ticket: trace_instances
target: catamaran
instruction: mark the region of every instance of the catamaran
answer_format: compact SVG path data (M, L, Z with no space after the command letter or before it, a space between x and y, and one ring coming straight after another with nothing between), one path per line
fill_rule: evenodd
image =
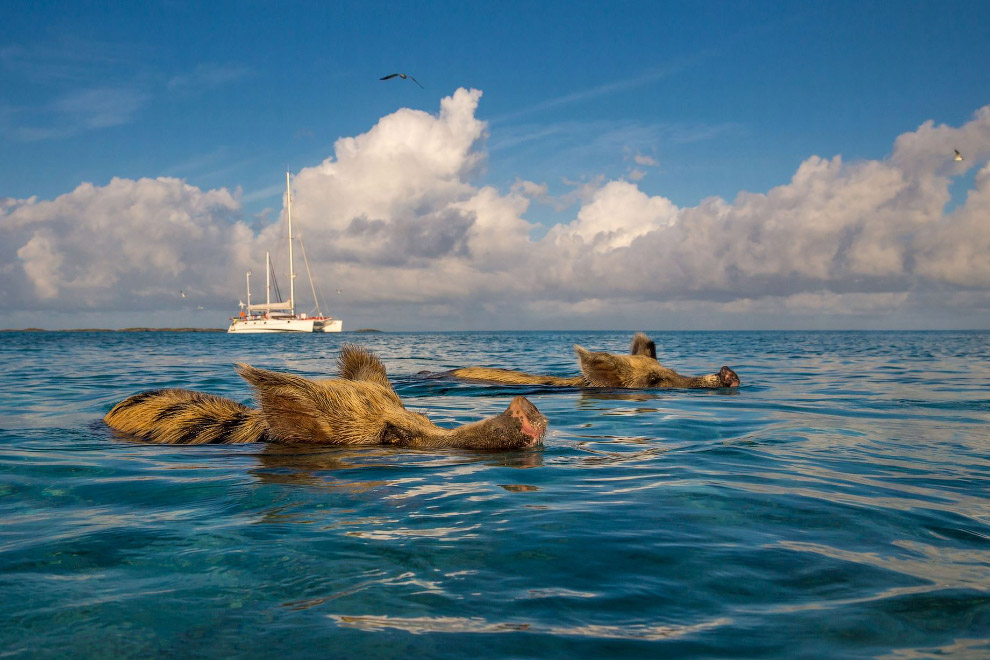
M251 304L250 271L246 274L247 303L241 302L240 316L232 318L227 333L327 332L342 332L342 320L323 315L321 311L307 260L306 267L315 303L316 315L312 316L305 313L295 314L296 299L294 288L292 220L291 211L291 191L288 171L286 177L286 203L288 230L289 292L288 301L273 300L271 295L273 275L270 253L266 253L266 299L265 303ZM280 298L276 281L276 297ZM303 253L305 260L305 247Z

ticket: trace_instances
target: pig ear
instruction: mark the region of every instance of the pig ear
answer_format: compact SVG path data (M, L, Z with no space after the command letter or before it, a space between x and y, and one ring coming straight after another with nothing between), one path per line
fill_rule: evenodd
M358 381L365 380L373 382L387 388L391 389L384 365L374 353L362 347L351 344L341 346L338 358L338 366L340 377L344 379Z
M245 364L237 364L237 372L255 389L264 418L276 440L289 443L332 443L332 432L319 406L321 390L317 384L298 376L259 369Z
M394 391L388 378L384 366L378 357L371 351L362 347L350 344L341 346L338 358L338 365L340 378L346 380L371 382L384 388L386 394L397 406L404 407L401 400Z
M657 360L656 348L655 344L648 336L643 333L636 333L632 341L630 349L630 355L639 355L651 358Z
M608 353L600 352L591 352L576 344L574 348L578 356L582 373L590 386L599 387L621 387L622 383L618 369L618 362L614 356Z

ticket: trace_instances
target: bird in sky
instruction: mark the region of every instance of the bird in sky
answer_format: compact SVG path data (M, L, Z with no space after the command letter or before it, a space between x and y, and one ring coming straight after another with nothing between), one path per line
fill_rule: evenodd
M383 81L398 77L402 79L407 79L412 81L422 88L425 88L414 78L406 74L402 73L392 73L379 79Z
M183 299L184 298L188 295L185 292L180 290L180 295Z
M956 149L955 150L954 161L963 161L964 159L960 152Z

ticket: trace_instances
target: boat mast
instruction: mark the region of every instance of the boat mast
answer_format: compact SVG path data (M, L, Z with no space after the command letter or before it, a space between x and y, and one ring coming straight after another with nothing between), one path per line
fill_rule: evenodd
M271 304L270 301L271 279L271 267L270 252L266 252L266 306L270 308ZM270 311L270 309L265 311Z
M250 278L251 272L249 269L246 273L246 284L247 304L248 314L250 314L251 297L250 290Z
M291 201L291 192L289 174L287 170L286 175L287 190L286 195L286 202L288 226L288 249L289 267L290 289L290 315L294 315L294 305L295 301L294 294L294 281L295 275L293 271L292 238Z

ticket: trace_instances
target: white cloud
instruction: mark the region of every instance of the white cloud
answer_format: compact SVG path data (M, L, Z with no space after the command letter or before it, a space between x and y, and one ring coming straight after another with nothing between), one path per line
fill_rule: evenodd
M979 110L968 124L955 128L928 123L899 137L889 160L846 163L841 157L808 157L788 182L765 193L742 193L731 202L713 196L694 207L679 208L663 196L649 196L632 180L592 180L573 194L579 205L572 219L541 233L525 218L531 201L548 202L547 185L518 180L507 193L475 182L485 165L487 126L475 116L481 92L461 89L443 100L438 114L403 109L384 117L366 133L336 141L334 156L294 176L294 216L305 239L311 268L324 287L345 289L354 314L376 314L369 324L390 327L541 327L569 323L593 327L684 327L685 322L718 327L717 316L779 327L785 318L901 318L927 308L957 309L961 318L987 318L990 287L990 107ZM114 180L103 188L86 184L52 201L0 199L0 303L37 309L68 306L113 309L156 306L180 288L221 307L241 295L243 272L281 242L278 223L254 234L242 220L239 202L224 189L203 191L175 179ZM982 164L966 202L945 214L952 178ZM954 147L967 154L962 164L950 160Z
M225 290L236 271L242 271L252 245L250 231L241 223L231 222L239 207L225 189L203 192L176 179L143 179L135 181L115 178L105 187L84 184L52 201L20 200L0 206L1 260L21 265L3 283L4 305L67 309L105 308L115 310L169 303L179 289L191 289L207 294L230 296Z
M938 222L927 225L920 231L915 243L918 250L916 256L916 269L919 274L932 280L950 283L964 287L983 288L990 287L990 162L976 174L973 189L969 193L965 204Z
M670 226L676 219L677 207L664 197L649 197L634 184L624 181L613 181L602 186L580 210L576 220L565 226L558 226L551 234L557 242L580 237L585 244L593 246L597 253L607 253L622 247L627 247L637 238Z
M59 292L58 283L58 273L63 261L63 255L57 252L53 246L54 241L51 231L47 229L41 229L33 234L30 240L17 250L17 256L23 263L23 267L26 274L33 283L38 296L42 299L51 299L57 297Z
M943 124L936 126L933 120L925 121L916 131L903 134L896 139L891 160L893 164L913 177L919 178L957 174L969 168L973 162L985 161L990 155L990 106L985 106L975 112L972 120L960 127L956 128ZM958 163L952 159L956 148L963 153L966 160Z
M311 231L330 231L345 232L355 219L384 220L442 210L453 202L468 199L475 190L468 181L483 163L484 153L473 146L484 137L485 124L473 116L482 92L461 89L442 101L439 117L420 111L402 109L381 119L376 126L363 135L339 139L335 145L336 158L329 158L319 165L303 169L295 178L297 210Z

